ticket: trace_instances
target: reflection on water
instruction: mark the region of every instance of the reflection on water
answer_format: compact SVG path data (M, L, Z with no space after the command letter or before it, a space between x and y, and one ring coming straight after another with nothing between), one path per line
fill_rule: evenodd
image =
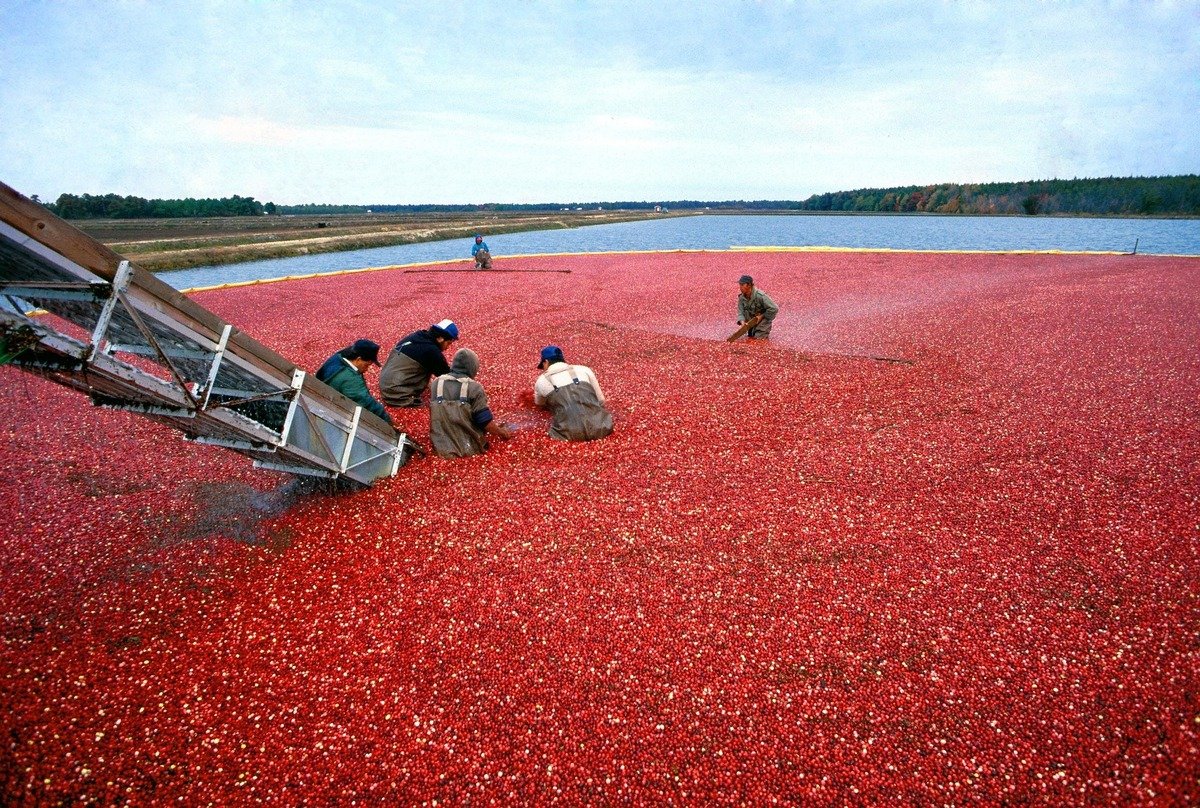
M688 249L725 249L749 246L816 246L921 250L1045 250L1131 252L1135 247L1139 253L1200 255L1200 220L941 216L931 215L706 215L590 226L566 230L551 230L486 236L494 255ZM160 278L180 289L224 283L430 261L469 260L470 239L444 241L287 258L161 273Z

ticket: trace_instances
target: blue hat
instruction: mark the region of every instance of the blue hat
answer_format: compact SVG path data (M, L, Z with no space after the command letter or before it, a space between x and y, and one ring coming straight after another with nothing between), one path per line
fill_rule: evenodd
M430 327L435 336L441 336L452 341L459 339L459 330L455 323L448 319L444 319Z
M378 354L380 347L377 343L367 339L358 339L349 347L353 358L358 358L365 359L376 365L379 365Z
M548 345L541 350L540 355L540 359L537 367L540 368L543 363L566 362L563 353L560 347L552 345Z
M754 282L752 276L748 275L742 275L739 279L739 284L748 284L753 285Z

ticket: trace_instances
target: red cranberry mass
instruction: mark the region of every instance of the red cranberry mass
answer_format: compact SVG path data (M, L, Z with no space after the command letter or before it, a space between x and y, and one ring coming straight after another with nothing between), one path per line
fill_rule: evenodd
M340 495L265 472L220 449L187 444L156 424L89 406L80 396L9 368L0 369L3 449L0 614L0 802L7 804L405 804L906 803L1193 804L1200 800L1200 494L1200 287L1195 259L1144 256L789 252L711 252L509 258L507 268L571 268L571 274L369 272L196 293L197 301L312 370L333 350L365 336L382 344L448 316L477 355L495 416L519 431L482 456L456 461L420 457L371 489ZM580 445L551 441L530 396L539 349L549 343L596 371L617 423L610 438ZM736 320L737 277L748 272L782 309L768 342L726 344ZM396 408L396 422L428 446L428 415Z

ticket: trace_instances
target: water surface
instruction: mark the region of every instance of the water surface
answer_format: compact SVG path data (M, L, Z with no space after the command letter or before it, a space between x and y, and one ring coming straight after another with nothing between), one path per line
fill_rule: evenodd
M496 257L537 253L583 253L642 250L713 249L754 246L813 246L917 250L1076 251L1127 252L1200 255L1200 220L1164 219L1072 218L911 215L704 215L497 235L483 234ZM469 259L472 238L285 258L159 273L162 279L180 289L234 282L420 262Z

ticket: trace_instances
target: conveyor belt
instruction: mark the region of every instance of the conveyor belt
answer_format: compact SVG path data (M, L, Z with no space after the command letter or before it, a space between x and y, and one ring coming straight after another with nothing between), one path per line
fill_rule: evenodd
M190 441L225 447L252 458L256 467L368 484L396 473L416 446L402 433L183 295L0 182L0 361L87 394L96 406L133 411L178 430ZM33 309L48 313L32 317Z

